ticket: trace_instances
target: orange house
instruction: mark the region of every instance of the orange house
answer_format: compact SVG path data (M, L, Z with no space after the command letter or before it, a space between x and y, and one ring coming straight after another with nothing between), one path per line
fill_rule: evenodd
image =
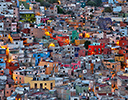
M57 62L43 61L42 58L39 64L39 66L47 66L46 69L45 75L46 74L51 74L52 72L57 73L58 71L58 62Z

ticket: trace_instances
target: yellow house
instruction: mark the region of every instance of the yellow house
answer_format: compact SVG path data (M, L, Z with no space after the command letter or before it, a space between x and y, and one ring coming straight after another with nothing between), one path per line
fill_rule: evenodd
M119 61L124 62L124 55L120 54L116 55L115 56L115 61Z
M75 40L75 45L79 45L80 44L80 40Z
M86 40L81 40L83 39L79 40L75 40L75 45L77 45L84 44Z
M30 88L39 88L51 90L55 87L55 80L53 79L49 79L51 78L44 80L40 80L32 78L34 77L29 76L25 76L24 81L24 83L29 83L30 84ZM37 76L36 78L38 78Z

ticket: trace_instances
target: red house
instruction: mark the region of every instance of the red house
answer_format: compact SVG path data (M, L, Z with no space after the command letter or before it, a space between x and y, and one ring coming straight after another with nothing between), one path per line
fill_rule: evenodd
M128 57L128 48L124 48L119 50L119 54L125 55L124 56L124 60L127 61Z
M22 30L20 31L27 34L30 34L30 29L27 28Z
M103 54L107 54L105 55L110 54L111 54L111 48L109 47L105 47L103 50Z
M7 64L6 63L6 68L9 69L9 74L12 75L14 70L17 70L15 69L19 68L19 63L16 61L12 61L10 62L6 62Z
M69 36L58 36L54 37L51 37L55 40L57 40L60 46L67 45L69 44Z
M128 46L128 39L127 41L126 37L121 37L119 41L119 46L122 47Z
M81 56L85 57L86 55L86 51L88 50L84 49L80 49L79 52L78 51L80 58Z
M103 49L105 48L105 43L92 43L94 44L90 44L88 47L88 55L91 55L96 54L94 55L99 55L103 53Z

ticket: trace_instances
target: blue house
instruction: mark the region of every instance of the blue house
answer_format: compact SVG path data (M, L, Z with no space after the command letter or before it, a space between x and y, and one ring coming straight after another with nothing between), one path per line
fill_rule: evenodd
M35 59L35 66L38 66L39 62L40 62L41 58L46 59L50 56L50 52L44 52L42 53L37 53L33 54L33 56Z
M6 68L6 64L3 58L0 58L0 68L5 69Z

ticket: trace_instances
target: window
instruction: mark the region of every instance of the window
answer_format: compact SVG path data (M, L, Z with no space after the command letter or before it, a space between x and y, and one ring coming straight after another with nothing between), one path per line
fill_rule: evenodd
M20 80L22 79L20 78L19 78Z
M100 47L98 50L100 51Z
M16 78L17 80L17 77Z
M1 53L1 54L5 54L6 52L2 50Z
M47 85L47 83L44 84Z
M11 86L11 84L9 84L9 89Z
M18 44L18 42L15 43Z
M127 82L127 80L124 81Z
M13 91L14 90L11 90L11 94Z
M114 65L112 65L112 68L114 68Z
M91 50L91 48L88 49Z
M8 95L8 90L7 93Z
M41 82L40 84L40 88L43 88L43 84Z
M49 63L47 65L49 68Z
M51 83L51 90L53 87L53 83Z
M35 88L37 88L37 83L35 83Z

